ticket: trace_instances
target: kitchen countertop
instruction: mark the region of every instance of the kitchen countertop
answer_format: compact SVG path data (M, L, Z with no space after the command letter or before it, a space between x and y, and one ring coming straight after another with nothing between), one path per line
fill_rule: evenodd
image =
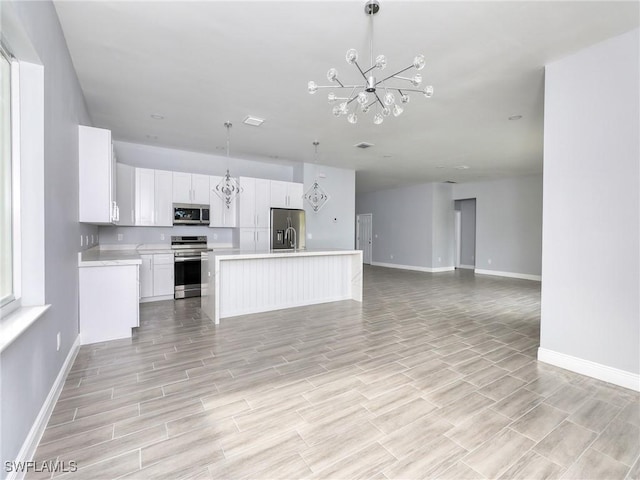
M136 250L126 250L122 249L112 250L105 250L95 247L78 253L79 260L78 267L84 267L107 266L138 265L142 263L142 262L139 252Z
M234 259L278 258L294 256L312 256L335 255L349 255L362 252L359 250L332 249L324 249L282 250L282 249L258 251L250 250L233 249L225 250L209 249L206 253L211 256L216 257ZM209 254L213 251L213 255Z

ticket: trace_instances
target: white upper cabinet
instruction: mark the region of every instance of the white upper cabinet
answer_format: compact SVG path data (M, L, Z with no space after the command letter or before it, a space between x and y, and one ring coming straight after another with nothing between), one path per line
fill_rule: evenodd
M136 225L141 226L151 226L155 225L155 170L151 169L135 168L135 209Z
M253 228L270 228L271 189L269 180L246 177L240 177L239 182L242 189L238 202L239 210L239 219L240 227Z
M271 180L270 184L271 200L271 207L276 208L280 208L303 209L303 201L302 197L303 193L303 184L297 183Z
M115 161L111 140L111 132L108 130L84 126L79 126L79 222L102 224L111 224L116 222L118 218L118 209L115 198L116 194Z
M173 172L173 203L194 204L208 205L209 201L209 175L194 174L179 172Z
M123 226L131 226L135 225L135 168L126 164L116 163L116 200L120 213L119 219L116 225Z
M155 170L154 195L155 225L158 226L173 226L173 194L172 190L173 180L173 172L167 171Z
M210 215L210 222L209 227L237 227L237 197L231 200L231 204L227 206L225 200L220 198L215 191L215 187L222 181L224 177L216 176L210 176L209 179L210 191L209 195Z

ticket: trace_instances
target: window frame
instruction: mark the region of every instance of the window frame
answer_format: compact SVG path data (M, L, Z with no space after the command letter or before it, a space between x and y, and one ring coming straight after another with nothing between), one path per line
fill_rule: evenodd
M20 165L20 102L19 63L4 42L0 41L0 54L10 65L10 111L11 165L11 227L12 293L4 301L0 300L0 317L4 317L21 307L21 239L20 216L20 194L21 190Z

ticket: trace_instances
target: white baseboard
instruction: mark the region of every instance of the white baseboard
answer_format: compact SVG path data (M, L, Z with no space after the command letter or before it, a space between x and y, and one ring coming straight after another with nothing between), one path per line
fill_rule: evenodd
M16 458L16 462L24 462L32 460L35 454L37 448L65 382L67 376L72 366L80 348L80 336L78 335L67 356L64 363L61 368L38 415L31 428ZM19 480L23 479L26 472L21 472L13 471L7 476L7 480Z
M538 348L538 360L561 368L585 375L616 385L636 391L640 391L640 375L611 367L587 360L542 348Z
M457 267L457 268L462 269L467 269L474 270L475 268L475 266L473 265L462 265L462 264Z
M478 274L489 275L513 278L530 280L537 281L541 281L542 278L541 275L535 275L518 273L510 272L499 271L480 269L475 268L475 273Z
M371 265L389 268L401 269L406 270L426 272L431 273L435 273L449 271L454 271L455 267L451 266L443 267L434 267L436 268L405 265L387 263L377 262L372 262Z

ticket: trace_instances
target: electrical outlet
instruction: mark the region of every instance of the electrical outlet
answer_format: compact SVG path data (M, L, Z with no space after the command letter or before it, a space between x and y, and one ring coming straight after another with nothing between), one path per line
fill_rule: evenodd
M441 257L438 257L438 263L441 263L442 260Z
M58 332L56 337L57 351L59 351L61 346L61 336L60 332Z
M165 235L166 234L162 233L160 235L160 240L163 241L165 240Z
M394 255L392 253L390 256L390 259L394 259Z
M307 236L308 239L312 239L313 237L312 238L312 233L308 233Z
M492 259L489 258L487 262L490 266L492 263Z
M215 232L213 235L213 240L217 240L218 238L217 234Z
M122 241L123 239L123 234L117 234L117 239L118 241Z

